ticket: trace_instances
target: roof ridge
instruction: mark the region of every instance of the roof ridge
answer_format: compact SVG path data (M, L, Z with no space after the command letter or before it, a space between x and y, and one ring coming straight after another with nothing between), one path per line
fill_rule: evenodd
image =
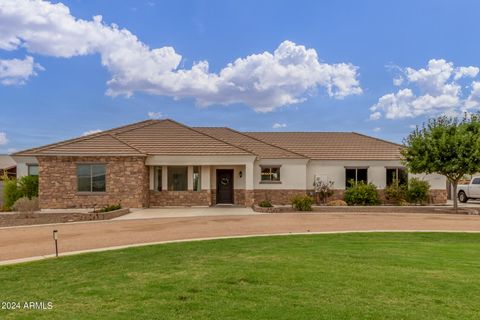
M244 133L228 127L224 127L227 129L231 131L239 134L249 138L260 142L273 147L286 151L290 153L298 155L302 157L303 158L308 158L306 156L288 149L278 146L272 143L267 142L260 139L256 138Z
M405 147L402 145L397 143L382 139L375 137L360 133L356 132L352 132L352 133L360 136L369 138L374 139L378 141L383 142L394 145L401 147Z
M258 156L248 150L240 147L228 142L222 140L205 133L195 129L194 128L178 122L174 120L170 119L165 119L167 120L177 124L183 127L195 132L211 138L215 140L219 141L223 143L234 147L241 150L246 151L246 152L256 156Z
M356 132L348 131L241 131L248 134L249 133L269 133L273 134L282 133L354 133Z
M146 154L147 153L140 149L137 149L139 148L133 146L126 142L121 139L114 134L110 133L107 134L112 137L114 139L137 151L142 154Z
M31 148L19 151L12 154L13 156L20 155L23 153L26 153L34 151L42 151L47 150L53 147L64 146L75 142L79 142L87 140L104 135L108 135L111 134L111 131L117 130L131 126L137 125L142 123L146 123L153 120L142 120L144 121L137 122L114 128L109 129L96 133L91 134L84 136L76 137L65 140L59 142L53 143L38 147Z

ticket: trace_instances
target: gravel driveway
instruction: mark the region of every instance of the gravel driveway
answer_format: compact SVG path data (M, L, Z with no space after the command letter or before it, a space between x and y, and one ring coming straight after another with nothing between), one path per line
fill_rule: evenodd
M0 261L51 255L54 251L54 244L52 238L52 231L56 228L59 232L59 247L60 253L145 243L187 239L285 233L348 231L391 230L433 230L456 231L480 231L480 216L441 214L410 214L360 213L320 213L318 214L276 214L225 216L205 216L191 217L104 221L66 224L16 227L0 229Z

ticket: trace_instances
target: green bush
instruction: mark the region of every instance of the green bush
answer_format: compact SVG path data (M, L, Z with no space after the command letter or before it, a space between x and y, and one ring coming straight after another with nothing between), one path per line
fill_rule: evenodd
M375 185L371 183L365 183L361 180L360 182L351 184L353 185L345 191L344 198L345 202L350 205L375 205L379 204L379 198L377 189Z
M312 206L314 202L314 200L312 197L308 196L304 195L306 196L296 196L291 200L292 206L295 209L299 211L312 211Z
M121 209L122 208L121 204L115 204L113 205L108 205L100 209L99 212L105 213L103 212L108 212Z
M18 187L22 197L26 197L30 199L35 198L33 197L38 197L38 192L39 180L38 176L22 176L18 182Z
M3 180L3 195L4 207L7 211L11 210L12 207L18 199L22 197L22 195L18 187L17 180L8 178Z
M430 185L427 181L421 180L417 178L412 178L411 180L410 178L408 189L406 193L406 198L408 202L413 203L419 204L420 203L424 203L428 201L428 197L429 193Z
M4 206L6 210L11 210L13 206L17 200L23 197L30 199L38 197L38 176L26 176L22 177L18 180L13 178L9 178L5 176L3 178L4 186L3 190L4 200Z
M398 184L395 180L391 185L386 187L384 191L386 200L399 204L404 203L406 199L407 187L407 185L403 184Z
M263 208L273 207L273 206L270 200L264 200L259 203L259 207L265 207Z

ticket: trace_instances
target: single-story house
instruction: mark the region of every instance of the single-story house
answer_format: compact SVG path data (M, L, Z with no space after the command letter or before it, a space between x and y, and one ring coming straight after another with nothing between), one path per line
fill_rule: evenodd
M126 207L191 206L208 206L220 204L252 205L268 198L275 204L289 204L293 195L304 194L312 191L315 177L334 182L335 198L341 198L350 180L373 182L381 190L395 179L406 179L412 175L407 173L400 160L401 145L352 132L241 132L225 127L190 127L172 120L145 120L144 121L86 136L18 152L12 156L24 168L24 174L39 174L39 195L41 208L57 208L90 207L118 203ZM446 180L440 175L422 175L431 184L431 202L442 203L446 201Z
M17 165L13 158L8 155L0 155L0 208L3 204L3 179L5 174L6 174L8 178L15 178L17 174Z

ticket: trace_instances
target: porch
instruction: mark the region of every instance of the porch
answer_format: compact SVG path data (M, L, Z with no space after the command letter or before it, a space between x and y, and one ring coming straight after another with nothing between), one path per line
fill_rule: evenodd
M238 156L194 157L182 156L151 156L146 161L149 177L149 207L184 206L212 206L218 204L245 206L251 206L253 202L253 171L254 157Z

